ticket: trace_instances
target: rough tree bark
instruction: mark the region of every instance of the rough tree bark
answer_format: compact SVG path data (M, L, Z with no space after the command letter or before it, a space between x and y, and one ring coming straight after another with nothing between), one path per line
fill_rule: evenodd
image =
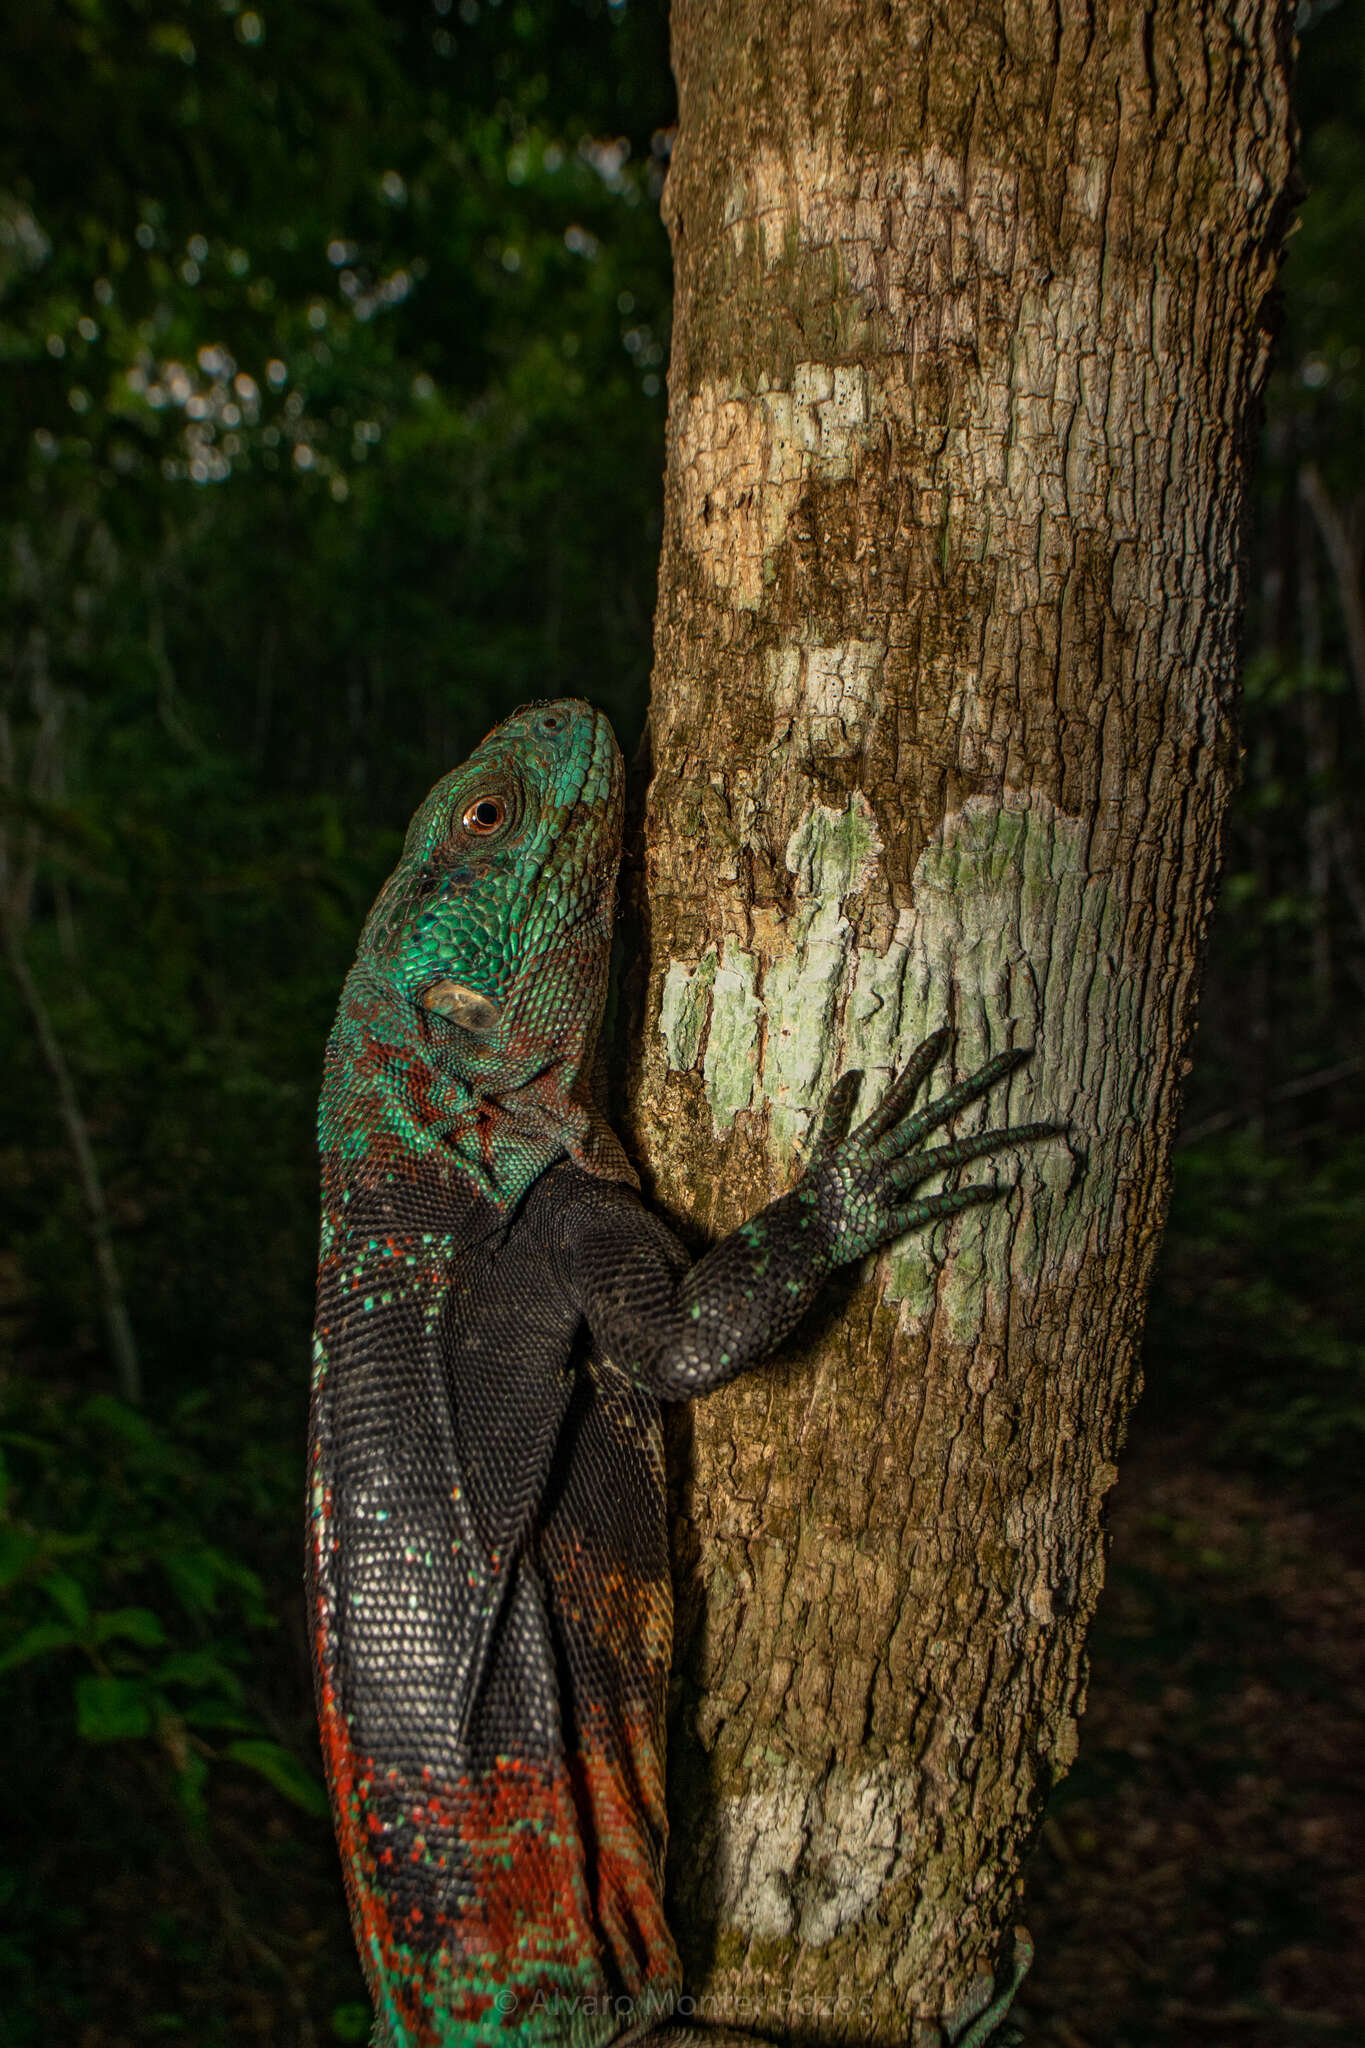
M789 1181L813 1112L842 1068L865 1067L869 1102L928 1028L953 1022L959 1073L1012 1041L1038 1047L989 1120L1064 1117L1074 1135L1007 1164L1009 1200L893 1250L788 1355L690 1416L679 1532L681 1694L672 1761L675 1923L710 2015L802 2039L933 2040L982 2001L1045 1791L1076 1755L1085 1632L1103 1577L1101 1511L1136 1382L1135 1343L1163 1213L1175 1102L1236 743L1231 724L1245 466L1290 178L1289 11L1274 0L1093 7L1034 0L674 0L680 128L666 195L677 287L645 858L650 968L634 1083L633 1140L664 1206L720 1233Z

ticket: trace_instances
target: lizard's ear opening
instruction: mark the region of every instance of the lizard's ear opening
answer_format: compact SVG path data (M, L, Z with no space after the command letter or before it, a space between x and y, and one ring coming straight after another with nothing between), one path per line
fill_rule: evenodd
M443 979L424 991L419 999L426 1008L439 1014L474 1034L486 1034L496 1029L501 1017L499 1007L484 995L450 979Z

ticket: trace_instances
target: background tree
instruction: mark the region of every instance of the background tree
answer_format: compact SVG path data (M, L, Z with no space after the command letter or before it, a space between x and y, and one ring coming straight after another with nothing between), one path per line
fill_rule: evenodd
M1231 731L1246 455L1289 190L1288 18L1275 3L1088 18L1036 8L792 5L776 21L762 0L675 0L679 137L665 197L676 259L670 433L643 893L651 959L633 1137L666 1202L723 1233L785 1182L823 1096L844 1066L869 1068L868 1103L932 1026L954 1022L965 1069L1014 1039L1038 1050L990 1120L1067 1119L1074 1142L1030 1151L1012 1198L880 1260L877 1278L789 1376L753 1375L692 1416L684 1531L691 1548L676 1811L678 1922L693 1982L761 2033L899 2042L910 2020L959 2026L982 1999L1046 1788L1075 1760L1084 1636L1102 1580L1101 1511L1133 1389L1137 1336L1164 1206L1179 1072L1235 749Z

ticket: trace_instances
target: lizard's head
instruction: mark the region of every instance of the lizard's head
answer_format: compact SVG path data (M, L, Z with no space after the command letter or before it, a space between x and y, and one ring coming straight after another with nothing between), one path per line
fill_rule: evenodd
M525 1063L512 1039L526 1039L525 1056L542 1061L595 988L609 946L621 833L623 775L620 754L606 718L582 701L565 699L524 707L493 730L466 762L435 785L410 824L401 861L371 911L359 947L398 995L422 1015L436 1047L464 1071L479 1072L492 1057L502 1081Z
M412 819L399 865L382 890L366 922L333 1037L334 1058L349 1070L346 1087L354 1092L367 1075L382 1091L406 1098L405 1115L434 1135L465 1123L471 1099L500 1105L508 1118L548 1127L578 1120L605 993L624 802L621 755L605 717L580 700L564 699L525 707L494 729L464 764L438 782Z

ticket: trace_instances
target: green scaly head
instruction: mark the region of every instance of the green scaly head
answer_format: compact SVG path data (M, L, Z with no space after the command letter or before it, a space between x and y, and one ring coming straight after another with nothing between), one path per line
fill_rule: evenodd
M493 730L466 762L436 784L411 822L401 859L367 918L328 1047L320 1120L323 1155L340 1179L400 1177L420 1161L455 1171L503 1209L514 1206L541 1171L564 1155L608 1178L633 1178L619 1146L588 1098L588 1080L605 997L621 831L623 775L620 753L605 717L576 699L526 706Z

